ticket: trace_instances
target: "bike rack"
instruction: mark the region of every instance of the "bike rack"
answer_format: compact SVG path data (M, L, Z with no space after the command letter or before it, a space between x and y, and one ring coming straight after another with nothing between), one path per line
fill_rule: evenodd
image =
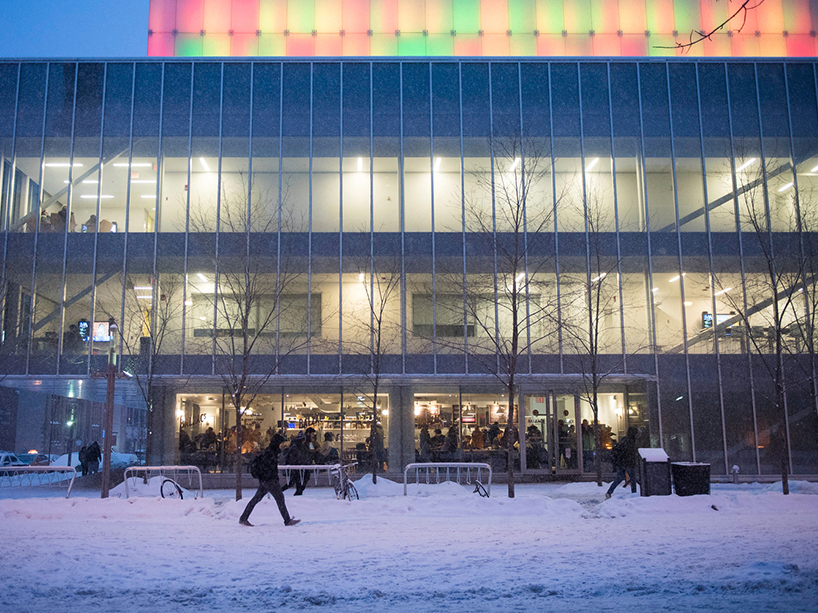
M440 463L411 463L407 465L404 471L404 496L409 495L407 494L408 482L408 475L410 470L415 470L415 483L421 483L420 474L422 470L425 472L426 478L425 484L431 484L430 477L433 468L435 472L435 479L434 483L440 484L441 469L445 469L445 478L443 482L450 482L449 475L451 470L456 470L455 476L458 484L460 484L461 470L465 469L466 484L472 484L472 471L476 472L475 480L482 482L480 478L482 470L488 470L488 480L486 486L487 493L490 495L492 476L493 473L490 465L485 463L451 462L442 462Z
M283 472L286 480L289 482L291 474L294 472L298 472L302 482L306 472L320 473L327 472L328 482L332 486L332 471L337 470L340 464L332 464L330 465L279 465L278 467L279 473ZM318 476L316 473L316 483L318 483Z
M125 488L126 498L129 498L129 492L128 481L129 477L135 479L139 478L139 473L145 473L141 478L146 482L151 478L156 476L170 478L181 486L178 479L179 473L188 477L188 487L192 486L194 472L198 477L198 494L194 493L194 498L203 497L203 488L201 472L197 466L186 465L180 466L170 466L133 466L126 468L124 476L125 478Z
M59 483L66 479L49 479L50 476L57 473L63 474L70 474L70 480L67 491L66 498L69 498L76 476L76 468L67 466L8 466L0 468L0 487L4 483L4 478L8 478L8 486L21 486L26 485L31 486L38 485ZM22 473L19 477L19 483L15 484L12 479L16 476L9 473Z

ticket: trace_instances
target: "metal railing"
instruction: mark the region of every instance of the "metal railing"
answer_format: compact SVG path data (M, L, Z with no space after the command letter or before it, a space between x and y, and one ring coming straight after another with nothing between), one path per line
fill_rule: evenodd
M126 498L129 498L129 487L128 482L129 478L134 480L134 486L137 479L147 482L151 477L162 477L171 479L182 487L186 487L180 481L179 476L187 477L187 487L193 489L193 478L194 474L198 476L198 494L194 493L194 498L203 497L203 488L201 471L198 467L189 465L175 466L170 465L168 466L133 466L126 468L124 476Z
M333 484L333 471L339 470L341 464L332 464L330 465L278 465L279 474L283 472L287 482L289 482L293 472L298 472L302 483L306 472L311 472L316 473L316 485L318 482L318 474L326 472L329 486Z
M28 486L61 484L70 478L66 498L69 498L76 476L76 468L67 466L8 466L0 468L0 487Z
M473 473L475 481L478 481L486 487L486 491L490 496L491 483L493 471L490 465L485 463L449 462L442 462L438 463L409 463L404 470L404 496L407 496L408 478L410 471L415 470L415 483L421 483L420 473L425 472L426 484L438 483L450 481L450 472L454 471L454 475L458 484L461 484L461 475L465 475L465 483L471 485ZM484 483L480 478L483 470L488 471L488 480ZM441 482L442 469L445 469L445 478ZM434 470L434 482L431 475Z

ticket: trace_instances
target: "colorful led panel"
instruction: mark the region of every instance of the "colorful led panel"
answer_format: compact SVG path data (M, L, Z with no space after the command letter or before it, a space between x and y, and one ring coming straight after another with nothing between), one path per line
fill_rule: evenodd
M680 48L696 31L712 32L742 5L736 0L521 0L150 0L148 55L155 56L402 56L709 56L815 57L818 53L818 0L763 0L745 15L739 14L701 43L689 48Z

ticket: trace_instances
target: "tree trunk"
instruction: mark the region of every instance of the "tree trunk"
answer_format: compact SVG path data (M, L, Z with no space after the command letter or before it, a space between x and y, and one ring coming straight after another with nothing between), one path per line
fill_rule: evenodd
M236 480L236 500L242 500L242 455L241 451L242 445L242 435L243 435L241 423L241 410L238 405L236 408L236 443L235 458Z
M595 442L594 457L594 461L598 486L602 486L601 450L601 436L598 418L598 408L596 404L596 397L593 408L594 422L594 438Z
M507 459L507 471L508 493L508 498L514 498L515 494L514 469L513 471L514 461L513 454L516 429L515 427L513 382L508 388L508 414L506 443Z

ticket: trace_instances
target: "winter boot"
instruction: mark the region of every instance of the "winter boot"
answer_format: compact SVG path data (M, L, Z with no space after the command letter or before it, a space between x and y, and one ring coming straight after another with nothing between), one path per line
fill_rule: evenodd
M302 520L290 517L286 522L285 520L285 526L294 526L298 524Z

